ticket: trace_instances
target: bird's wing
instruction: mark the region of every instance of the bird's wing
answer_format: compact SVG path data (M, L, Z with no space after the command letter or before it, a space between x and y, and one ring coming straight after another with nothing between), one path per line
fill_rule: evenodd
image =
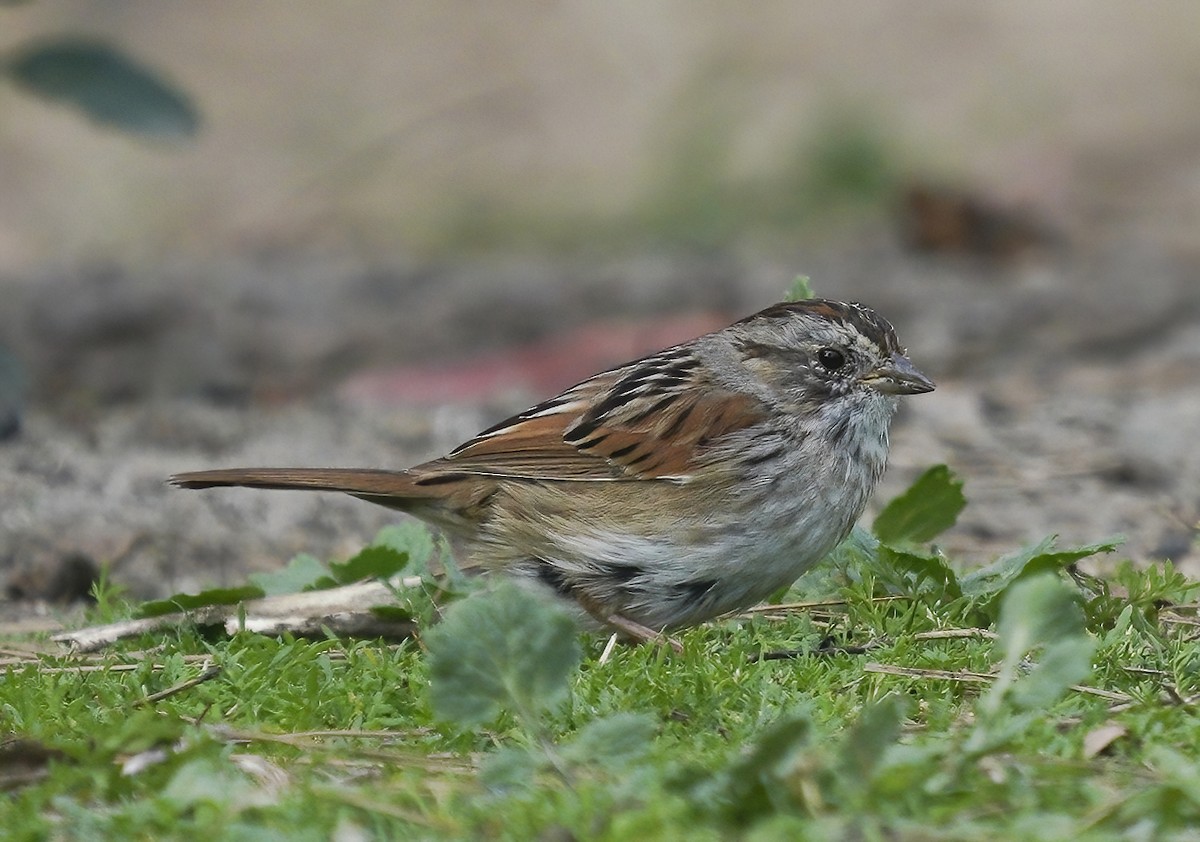
M595 376L483 432L442 458L412 469L416 475L485 475L539 479L590 481L613 481L639 479L686 480L707 448L722 437L761 421L765 408L752 397L723 390L705 378L703 367L685 344Z

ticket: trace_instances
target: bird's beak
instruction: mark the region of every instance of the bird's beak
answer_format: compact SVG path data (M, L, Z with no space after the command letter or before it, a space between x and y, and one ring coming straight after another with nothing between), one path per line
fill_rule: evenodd
M860 382L869 387L885 394L902 395L926 393L935 389L935 384L917 369L907 357L897 353L893 355L889 361L882 363L861 378Z

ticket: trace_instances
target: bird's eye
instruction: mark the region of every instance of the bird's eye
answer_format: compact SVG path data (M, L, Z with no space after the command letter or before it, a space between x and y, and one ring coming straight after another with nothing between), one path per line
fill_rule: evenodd
M818 350L816 357L821 366L830 371L835 371L841 368L845 365L846 361L845 354L836 348L826 347Z

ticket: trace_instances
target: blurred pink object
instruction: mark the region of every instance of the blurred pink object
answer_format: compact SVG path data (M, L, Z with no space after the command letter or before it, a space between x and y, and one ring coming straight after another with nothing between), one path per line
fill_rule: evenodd
M415 404L420 405L474 402L516 392L547 398L591 375L725 326L730 319L718 313L698 313L659 320L594 323L565 334L508 351L494 352L450 362L362 372L349 378L338 391L342 397L353 402L381 405Z

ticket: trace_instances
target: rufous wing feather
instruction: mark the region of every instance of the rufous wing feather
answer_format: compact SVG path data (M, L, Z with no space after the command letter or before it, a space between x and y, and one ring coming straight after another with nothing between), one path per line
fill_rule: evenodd
M419 467L415 470L459 471L501 476L559 480L622 480L683 479L694 469L705 449L726 435L761 421L766 410L755 399L696 382L702 369L684 345L595 377L486 431L443 458Z

